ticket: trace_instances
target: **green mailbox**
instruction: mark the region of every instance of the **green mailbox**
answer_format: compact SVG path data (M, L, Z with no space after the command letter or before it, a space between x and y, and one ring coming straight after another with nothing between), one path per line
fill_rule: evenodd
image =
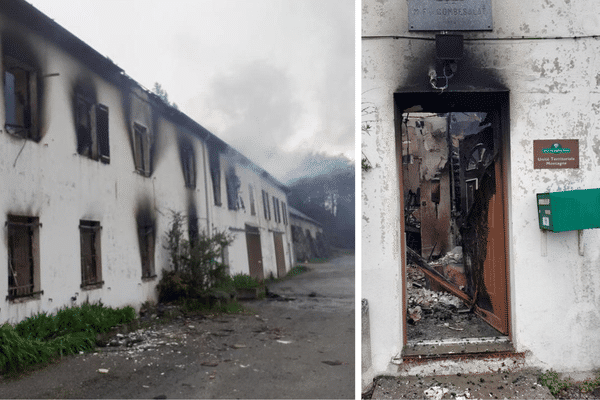
M560 192L543 193L537 194L537 199L539 222L540 229L555 232L596 228L600 228L600 189L585 189Z

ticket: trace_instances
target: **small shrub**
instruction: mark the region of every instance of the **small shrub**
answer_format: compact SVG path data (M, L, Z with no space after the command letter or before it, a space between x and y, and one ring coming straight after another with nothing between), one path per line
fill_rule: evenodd
M548 387L552 395L556 397L557 394L563 390L569 388L573 383L570 378L564 380L559 378L559 373L551 369L541 374L538 378L538 382L542 385Z
M165 272L157 287L160 301L165 302L178 301L187 311L197 311L205 307L211 307L211 291L217 290L230 293L234 290L233 282L227 271L227 266L221 262L225 248L231 244L233 240L229 233L216 231L210 236L205 232L198 233L192 240L186 240L183 236L183 224L185 219L179 212L172 212L171 226L166 233L166 247L170 256L170 271Z

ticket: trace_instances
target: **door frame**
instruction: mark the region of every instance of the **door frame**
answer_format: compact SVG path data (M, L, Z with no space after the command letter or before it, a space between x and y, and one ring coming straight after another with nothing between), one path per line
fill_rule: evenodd
M504 222L504 255L506 266L506 287L508 338L512 343L512 318L510 269L509 214L508 199L509 195L508 184L510 160L510 134L509 90L485 90L471 91L465 90L441 92L417 92L409 90L405 91L399 90L394 93L394 114L396 163L398 172L400 219L400 245L402 257L401 273L402 285L402 313L403 349L408 342L407 337L407 318L406 245L404 237L404 212L402 148L402 128L403 114L413 112L428 112L441 113L466 111L499 112L499 131L502 143L501 155L502 199Z

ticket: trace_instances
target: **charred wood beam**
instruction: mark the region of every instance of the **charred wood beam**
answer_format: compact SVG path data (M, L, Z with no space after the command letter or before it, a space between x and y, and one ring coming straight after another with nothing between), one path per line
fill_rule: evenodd
M406 247L407 251L407 260L417 265L425 274L428 278L433 280L442 286L444 289L458 297L466 303L472 306L473 300L468 295L451 283L441 274L429 265L425 259L409 247Z

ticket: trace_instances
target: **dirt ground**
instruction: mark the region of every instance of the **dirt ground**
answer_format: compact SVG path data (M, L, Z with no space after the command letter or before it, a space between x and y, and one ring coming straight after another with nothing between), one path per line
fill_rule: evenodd
M0 377L0 398L354 398L354 255L345 255L323 264L309 264L310 271L273 285L268 289L283 297L245 302L247 313L232 315L216 315L174 316L170 321L159 317L150 327L108 338L109 345L94 352L65 358L17 377Z

